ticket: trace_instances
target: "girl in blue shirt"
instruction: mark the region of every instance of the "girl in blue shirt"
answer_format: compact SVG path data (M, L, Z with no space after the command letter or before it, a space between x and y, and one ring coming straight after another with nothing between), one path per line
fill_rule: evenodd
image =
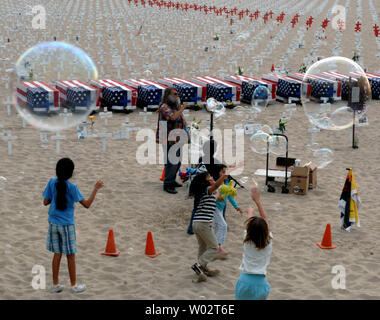
M85 208L89 208L94 201L97 191L105 185L101 180L97 181L89 199L85 199L76 185L68 181L72 176L74 169L74 164L72 160L68 158L62 158L57 162L56 169L57 178L51 178L48 183L42 195L44 199L43 202L44 206L50 205L48 215L49 228L47 238L47 250L54 253L52 265L53 277L53 285L50 290L52 293L57 292L61 292L65 287L59 283L59 270L61 258L63 253L67 256L68 266L71 284L71 292L76 293L83 292L86 288L84 284L76 285L76 267L75 263L76 243L74 208L74 204L77 202L81 203Z

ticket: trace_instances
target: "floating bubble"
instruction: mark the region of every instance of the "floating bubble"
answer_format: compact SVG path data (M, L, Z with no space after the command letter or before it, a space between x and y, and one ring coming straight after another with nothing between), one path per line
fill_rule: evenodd
M7 185L7 180L4 176L0 176L0 190L2 190L6 189Z
M245 113L247 109L243 106L236 106L234 109L234 110L237 114L241 114Z
M256 188L258 187L258 183L254 177L252 179L252 186Z
M249 36L249 33L245 32L246 33L241 33L236 36L233 40L232 42L233 46L236 46L242 48L247 44Z
M276 155L285 155L287 148L287 142L286 138L282 136L275 135L270 137L272 138L270 142L269 147L270 152Z
M269 134L267 135L273 134L273 132L272 128L268 125L262 125L261 130L263 132Z
M153 73L151 70L148 69L143 72L143 76L148 79L152 77Z
M268 134L262 131L258 131L250 137L250 146L251 150L257 153L262 154L267 154L269 149L269 146L272 140L272 137Z
M313 153L313 162L319 169L324 168L330 163L333 161L334 155L334 154L330 149L326 148L322 148L317 150Z
M254 91L251 102L251 112L255 113L256 114L261 112L265 110L268 105L269 101L269 99L271 96L270 92L268 88L262 85L259 85Z
M342 57L331 57L319 61L315 63L309 68L304 76L301 88L301 99L305 114L313 125L321 129L330 130L340 130L348 128L354 124L354 113L359 117L363 116L367 111L371 103L372 94L369 81L363 69L356 63L353 60Z
M209 112L213 112L215 115L217 119L225 114L225 108L223 104L215 99L216 98L208 98L206 102L206 108Z
M24 172L22 171L21 170L18 174L18 178L19 180L23 180L24 178Z
M244 184L249 180L249 178L245 176L246 177L242 177L240 180L241 183Z
M95 109L98 98L98 91L88 84L91 80L96 80L98 75L96 67L89 56L79 48L67 43L54 41L41 43L29 49L19 57L16 63L12 83L12 89L13 103L21 117L32 125L43 130L56 131L67 129L77 125L84 121L91 112Z
M7 254L11 253L12 251L12 245L8 244L5 246L5 248L4 253Z
M294 186L293 188L293 192L296 193L300 192L300 188L298 186Z
M134 253L134 249L131 247L130 246L127 250L128 255L129 254L133 254Z
M280 203L279 202L275 202L277 203L274 203L274 210L277 211L282 211L282 208Z

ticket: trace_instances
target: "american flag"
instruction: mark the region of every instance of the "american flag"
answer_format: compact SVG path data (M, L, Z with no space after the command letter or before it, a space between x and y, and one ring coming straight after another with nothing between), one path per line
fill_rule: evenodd
M348 83L351 77L352 82L353 81L357 81L355 77L350 76L336 72L324 72L320 74L329 78L336 80L341 82L342 84L342 95L341 95L343 100L348 100Z
M138 98L137 105L148 108L157 109L158 106L162 99L163 93L167 86L150 80L142 79L130 79L126 80L123 80L123 83L127 85L137 89L137 94Z
M36 112L59 111L59 94L58 90L51 86L43 82L39 81L32 81L28 82L21 82L17 87L17 104L23 108L29 108L33 111Z
M124 109L132 110L136 109L137 97L137 89L129 86L123 83L116 80L108 79L102 80L94 80L90 82L100 90L100 101L104 107L114 110L126 110Z
M372 95L372 99L380 99L380 75L377 75L373 73L366 72L366 75L369 81L371 88ZM351 74L357 77L360 77L361 75L362 74L353 72L349 74Z
M206 102L206 97L207 89L206 87L191 81L178 78L163 78L156 81L169 86L173 86L177 88L178 92L181 102L188 102L189 106L195 104L199 102Z
M287 76L270 74L266 74L262 76L262 79L269 81L273 81L273 82L277 83L276 97L280 97L284 99L292 98L295 99L301 99L301 97L308 99L311 97L311 84L307 83L304 83L300 80L295 79Z
M78 80L67 80L65 81L56 81L56 87L59 92L60 100L61 105L64 105L75 110L87 110L90 108L93 110L99 110L99 90L95 87Z
M235 75L237 76L226 76L225 79L231 82L241 85L242 95L241 100L242 102L251 103L253 93L256 88L261 85L267 87L271 93L271 98L270 96L269 100L272 100L276 99L276 90L277 84L264 80L259 79L252 77L240 75Z
M317 99L326 98L337 100L341 100L342 86L342 82L338 81L322 76L315 75L309 74L307 80L312 86L311 96ZM302 81L304 80L305 74L301 73L292 73L288 76Z
M208 76L198 77L192 78L192 82L193 81L199 84L206 86L207 90L207 98L214 98L218 101L222 102L226 102L230 101L235 103L240 102L241 88L240 86L234 83L214 77Z

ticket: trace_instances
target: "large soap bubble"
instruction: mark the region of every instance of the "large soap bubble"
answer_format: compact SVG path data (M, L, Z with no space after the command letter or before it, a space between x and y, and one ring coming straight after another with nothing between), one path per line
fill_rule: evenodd
M16 62L12 86L13 103L21 116L32 125L43 130L56 131L63 130L78 125L83 122L96 107L99 96L99 91L88 83L92 80L96 80L98 75L97 69L89 56L82 50L67 43L54 41L39 44L31 48L21 55Z
M366 113L371 101L371 89L369 81L364 71L358 64L351 60L343 57L331 57L319 61L315 63L309 68L304 76L301 89L302 103L305 113L312 125L321 129L330 130L340 130L345 129L353 125L355 116L359 117ZM310 93L310 83L312 88Z

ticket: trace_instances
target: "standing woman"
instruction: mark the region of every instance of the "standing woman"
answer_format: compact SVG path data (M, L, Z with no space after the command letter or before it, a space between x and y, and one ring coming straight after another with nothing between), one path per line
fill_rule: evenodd
M270 285L266 278L266 272L269 264L272 251L272 234L269 230L269 226L268 219L260 200L260 194L258 188L251 188L251 194L252 200L255 202L259 211L260 217L254 216L254 210L251 206L248 210L248 218L245 223L245 232L243 244L243 253L242 262L240 266L240 276L235 287L235 300L265 300L269 294L270 290Z
M164 90L163 97L158 109L158 121L156 135L156 142L162 145L164 150L165 172L164 185L163 187L166 192L173 194L177 194L176 187L181 187L182 185L176 182L176 177L181 165L181 150L178 144L180 140L178 135L174 141L169 141L169 135L172 130L185 130L180 134L186 134L187 139L189 138L186 129L186 122L182 113L187 108L188 104L184 103L181 107L177 89L173 87L169 87ZM178 148L176 152L176 157L168 155L172 147ZM166 123L166 130L162 125Z

